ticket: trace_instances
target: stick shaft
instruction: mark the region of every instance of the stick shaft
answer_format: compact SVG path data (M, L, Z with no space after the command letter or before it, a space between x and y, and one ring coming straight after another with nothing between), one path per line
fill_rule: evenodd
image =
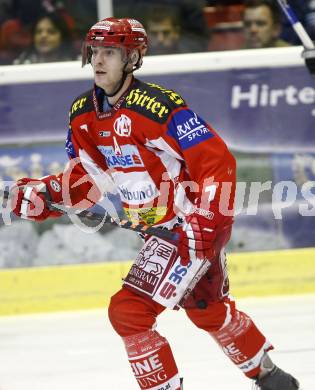
M303 26L298 19L295 13L290 6L286 0L277 0L280 6L296 33L300 39L303 45L306 49L314 49L315 47L314 43L313 42L306 31Z
M178 241L178 234L170 231L166 229L155 227L143 224L135 224L128 220L120 220L116 222L112 219L109 215L96 213L92 211L86 210L82 210L69 207L46 200L47 205L50 209L54 211L58 211L70 216L75 215L81 218L85 218L89 220L108 224L125 229L134 231L140 233L147 234L166 239L170 240L175 242ZM3 198L7 200L10 195L9 191L3 191Z
M104 215L96 213L92 211L86 210L81 210L66 207L63 205L47 201L47 205L53 210L62 212L65 214L75 215L79 217L86 218L93 221L100 222L108 224L125 229L131 230L140 233L147 234L174 241L178 241L178 234L165 229L151 226L139 223L140 224L135 224L128 220L120 220L116 222L108 215Z

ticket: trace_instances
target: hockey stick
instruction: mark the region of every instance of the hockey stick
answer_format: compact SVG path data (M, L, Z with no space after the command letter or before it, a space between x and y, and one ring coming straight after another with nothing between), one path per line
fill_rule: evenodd
M131 221L125 219L116 221L111 217L107 214L102 214L93 212L93 211L77 209L60 204L56 203L46 200L47 205L51 211L58 211L69 216L74 215L78 216L80 218L85 218L89 220L101 223L108 224L125 229L134 231L139 233L146 234L170 240L175 242L178 241L178 234L162 228L154 227L147 225L139 223L139 224L132 223ZM3 193L3 199L8 200L10 195L9 191L4 190Z
M279 5L286 16L289 22L296 33L300 39L304 47L304 51L303 51L302 55L305 60L306 65L310 72L310 73L315 74L315 46L313 42L306 31L303 26L298 19L295 13L292 9L287 0L277 0Z

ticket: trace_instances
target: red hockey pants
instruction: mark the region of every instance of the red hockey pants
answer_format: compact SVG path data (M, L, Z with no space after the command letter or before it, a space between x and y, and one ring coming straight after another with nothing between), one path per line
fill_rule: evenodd
M235 365L243 371L245 375L251 378L257 376L260 370L260 364L263 354L272 347L261 332L257 328L249 316L236 309L235 302L228 296L229 286L224 248L230 236L230 229L225 229L218 237L214 244L217 255L211 262L211 267L205 276L198 282L191 295L186 301L184 310L191 321L199 328L207 332L212 336ZM181 386L177 367L169 343L155 329L157 316L166 308L148 297L141 295L126 288L122 289L112 297L109 309L109 317L113 327L119 335L123 338L132 370L141 389L149 390L179 390Z
M180 390L178 370L170 347L166 339L154 330L157 316L166 308L153 301L124 288L112 297L109 309L109 317L113 327L124 340L131 367L141 389L165 389ZM272 347L247 315L237 310L233 300L226 298L219 302L210 303L206 309L186 309L186 313L189 318L197 327L206 331L215 339L222 348L225 354L249 377L255 377L259 372L259 366L263 354Z

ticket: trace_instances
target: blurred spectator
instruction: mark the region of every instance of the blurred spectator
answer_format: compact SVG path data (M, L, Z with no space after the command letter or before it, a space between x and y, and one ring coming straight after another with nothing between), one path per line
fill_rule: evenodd
M279 39L282 27L281 26L281 12L275 0L247 0L245 3L245 8L243 17L245 44L245 48L256 48L279 47L289 46L290 44L283 40Z
M161 54L178 53L199 52L207 50L208 44L208 29L203 11L206 4L206 0L153 0L149 1L145 0L135 0L132 2L129 0L113 0L114 17L121 17L130 16L142 21L146 28L153 32L150 38L150 45L154 43L158 36L165 42L165 47L162 42L163 47L158 50L156 46L148 54ZM161 23L163 20L163 28L158 29L157 23ZM167 33L170 38L166 38ZM162 30L164 31L164 38ZM171 43L166 42L171 41Z
M62 1L58 0L11 0L7 2L10 15L1 27L0 34L1 39L0 44L0 64L9 64L24 50L32 44L32 28L40 16L45 13L58 13L65 21L70 29L73 29L74 25L73 18L66 11Z
M147 16L145 23L148 35L149 45L149 49L148 54L168 54L180 52L182 51L180 47L180 15L176 12L172 12L168 11L164 8L160 9L153 9L153 12Z
M27 0L23 3L21 3L17 0L13 0L11 4L11 18L7 19L3 24L0 31L1 39L0 48L1 46L1 64L10 64L19 53L31 44L31 28L34 18L38 18L40 10L37 6L36 1Z
M67 25L62 17L54 13L42 15L35 24L32 39L33 41L29 48L22 52L18 58L14 60L14 64L40 63L45 62L64 61L73 60L77 57L73 49L71 35Z

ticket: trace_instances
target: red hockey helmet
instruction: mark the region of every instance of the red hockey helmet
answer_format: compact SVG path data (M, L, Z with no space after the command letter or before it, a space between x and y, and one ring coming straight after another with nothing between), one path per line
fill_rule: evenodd
M100 21L91 27L86 36L82 49L82 66L90 62L92 54L91 50L91 46L109 46L125 48L128 54L134 49L138 50L140 55L138 63L135 65L136 69L141 67L142 63L142 59L146 52L147 48L147 35L145 30L141 23L134 19L125 18L121 19L111 17Z

